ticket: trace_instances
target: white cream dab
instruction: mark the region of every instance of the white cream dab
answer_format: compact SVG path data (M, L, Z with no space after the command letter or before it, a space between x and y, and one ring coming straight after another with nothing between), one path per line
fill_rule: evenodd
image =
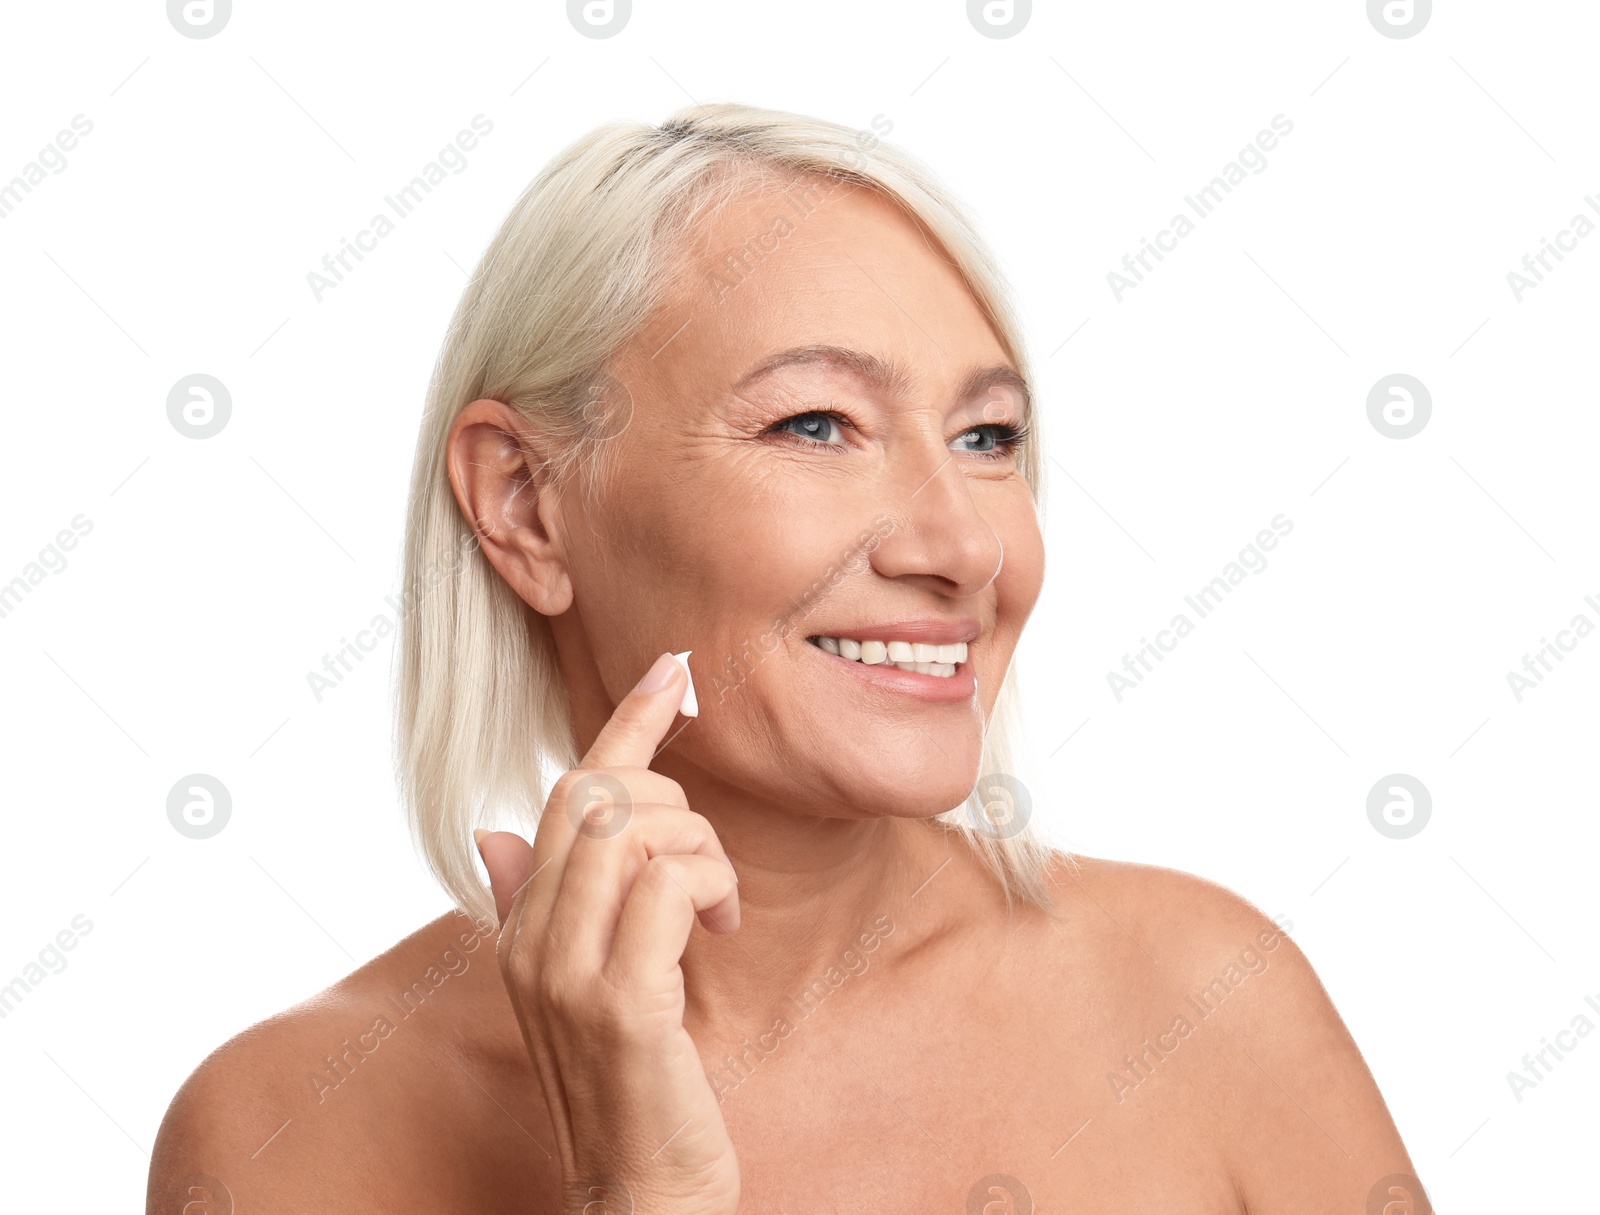
M686 651L672 655L688 676L688 684L681 703L679 712L686 717L696 717L698 713L698 702L692 672L687 661L692 651Z

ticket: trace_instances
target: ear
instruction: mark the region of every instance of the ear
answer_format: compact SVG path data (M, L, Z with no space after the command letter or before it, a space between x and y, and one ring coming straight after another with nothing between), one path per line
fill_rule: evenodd
M455 419L447 439L446 464L452 487L463 514L473 523L483 553L516 594L544 616L564 614L573 601L572 587L565 557L558 504L548 478L544 457L521 415L509 405L493 399L478 399L465 406Z

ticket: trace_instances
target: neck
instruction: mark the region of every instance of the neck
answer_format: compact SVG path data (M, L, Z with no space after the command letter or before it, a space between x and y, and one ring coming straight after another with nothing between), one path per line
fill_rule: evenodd
M685 1019L713 1040L767 1029L779 1014L796 1023L852 976L881 968L973 922L974 900L1001 897L965 847L928 822L892 818L852 819L795 815L741 796L718 798L679 777L691 795L691 804L711 822L739 877L741 927L732 934L713 933L696 924L682 958L686 992Z

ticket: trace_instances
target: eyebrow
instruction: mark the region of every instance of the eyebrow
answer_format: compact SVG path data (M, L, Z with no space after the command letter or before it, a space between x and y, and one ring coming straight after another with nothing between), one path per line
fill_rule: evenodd
M850 372L872 388L890 395L904 397L911 395L913 385L911 373L901 365L864 351L828 344L815 344L781 351L762 360L743 375L732 388L733 395L741 395L753 384L779 371L790 367L824 365ZM968 374L957 390L956 401L969 400L996 386L1010 387L1021 395L1025 417L1032 415L1032 394L1026 379L1010 364L1002 364L975 370Z

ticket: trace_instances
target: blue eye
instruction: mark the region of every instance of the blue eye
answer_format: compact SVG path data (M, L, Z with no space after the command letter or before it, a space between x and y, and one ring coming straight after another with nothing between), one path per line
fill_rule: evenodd
M986 459L997 460L1013 454L1028 438L1028 429L1024 426L1016 426L1006 423L980 425L965 432L952 445L952 450L958 450ZM959 447L955 445L975 439L979 446Z
M841 423L848 424L841 415L828 411L809 411L781 420L769 428L770 432L787 432L808 443L821 447L838 446L842 436ZM840 431L839 439L832 438L835 431Z

